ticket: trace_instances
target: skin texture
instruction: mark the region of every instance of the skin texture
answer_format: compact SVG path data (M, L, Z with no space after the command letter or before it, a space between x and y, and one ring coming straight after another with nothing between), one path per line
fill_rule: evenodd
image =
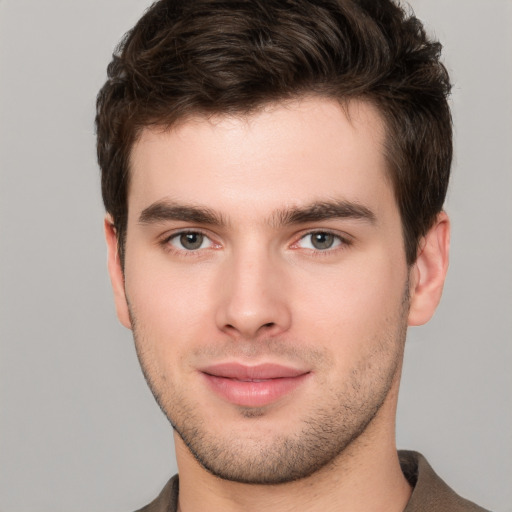
M120 321L133 330L138 355L146 378L160 406L174 426L180 479L180 504L184 510L200 510L206 501L210 510L264 510L267 503L273 510L319 510L343 504L353 510L402 510L411 492L399 469L394 440L394 421L407 324L417 325L428 321L439 301L448 261L449 225L443 213L421 244L418 261L411 269L406 265L400 218L388 178L383 152L384 128L378 112L369 104L355 100L344 107L326 98L305 98L284 104L271 105L247 117L191 118L168 130L145 129L132 151L128 222L124 276L117 258L115 233L107 217L106 226L110 270ZM276 363L302 375L285 393L276 393L274 383L230 388L232 380L221 379L231 391L219 394L204 368L227 363L250 367Z

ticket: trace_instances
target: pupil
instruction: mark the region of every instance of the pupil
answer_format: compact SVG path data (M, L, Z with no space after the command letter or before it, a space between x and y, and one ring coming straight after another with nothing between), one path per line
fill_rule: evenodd
M202 244L203 240L203 236L199 233L185 233L180 236L180 241L183 247L190 250L198 249Z
M331 247L334 241L334 235L327 233L317 233L313 235L312 242L313 246L318 249L327 249Z

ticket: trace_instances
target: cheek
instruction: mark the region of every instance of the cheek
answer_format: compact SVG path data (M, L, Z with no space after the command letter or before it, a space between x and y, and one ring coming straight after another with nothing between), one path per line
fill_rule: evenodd
M139 259L139 264L130 265L127 261L126 270L126 292L136 329L139 336L138 342L146 353L151 353L155 364L159 366L182 358L187 350L199 341L211 338L208 334L208 326L211 325L212 308L205 289L208 285L205 281L205 276L198 273L191 275L184 272L172 271L169 266L153 262L146 263ZM134 263L138 260L134 257Z
M314 278L305 280L303 289L297 294L305 298L297 309L296 320L302 325L299 330L308 329L312 331L309 337L316 337L323 340L334 356L338 355L341 360L350 359L350 354L355 358L365 344L372 344L377 339L394 335L401 321L405 288L407 280L407 274L405 265L396 264L389 254L382 253L360 261L356 264L336 267L320 281Z

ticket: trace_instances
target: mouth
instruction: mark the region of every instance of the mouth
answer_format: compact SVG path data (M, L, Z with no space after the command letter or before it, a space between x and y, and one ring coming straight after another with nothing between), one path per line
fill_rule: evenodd
M221 398L235 405L246 407L261 407L273 403L290 394L303 383L311 375L310 371L274 364L264 364L253 366L249 366L233 362L210 366L200 370L209 387Z

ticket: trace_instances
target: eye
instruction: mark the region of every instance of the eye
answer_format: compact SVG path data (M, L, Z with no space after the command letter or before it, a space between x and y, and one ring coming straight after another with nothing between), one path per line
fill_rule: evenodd
M203 234L199 232L182 232L172 236L168 239L168 243L175 248L180 250L193 251L210 247L212 246L212 242L208 237Z
M302 248L323 251L335 248L343 243L343 241L341 237L329 232L318 231L318 232L309 233L300 239L297 245Z

